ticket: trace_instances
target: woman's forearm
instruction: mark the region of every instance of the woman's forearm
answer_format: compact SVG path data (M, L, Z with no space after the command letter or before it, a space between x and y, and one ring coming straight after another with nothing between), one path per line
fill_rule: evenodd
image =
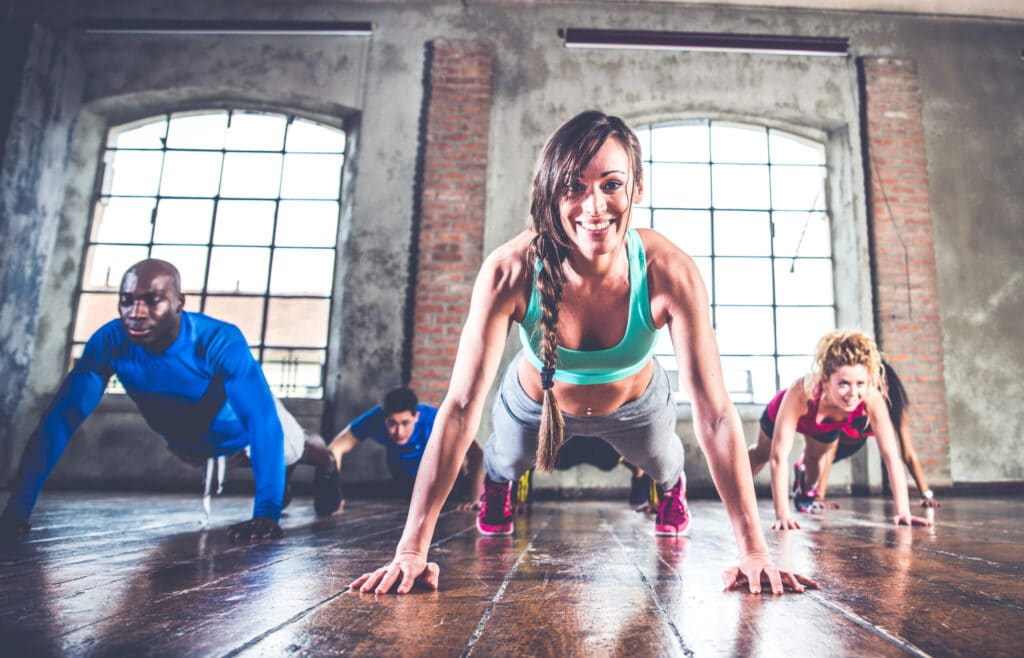
M740 555L755 553L767 553L767 548L757 510L756 496L739 418L734 409L728 415L702 429L694 423L706 456L713 480L730 518Z
M907 485L902 462L894 453L883 455L889 473L890 485L897 515L902 516L909 516L910 512Z
M919 460L914 449L908 446L904 450L904 461L913 478L918 488L922 494L930 489L928 485Z
M789 488L788 474L787 469L788 465L783 457L773 454L770 459L771 488L773 499L773 503L777 519L781 519L788 518Z

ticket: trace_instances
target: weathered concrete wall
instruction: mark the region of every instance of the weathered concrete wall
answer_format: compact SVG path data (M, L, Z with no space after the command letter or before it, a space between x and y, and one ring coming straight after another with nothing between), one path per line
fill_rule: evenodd
M1024 26L1019 24L992 30L980 25L956 27L938 23L917 45L918 72L922 83L930 182L944 342L952 475L954 482L1024 481L1024 455L1015 438L1024 435L1024 417L1021 413L1024 383L1024 215L1024 113L1016 110L1024 101Z
M65 182L71 129L78 113L82 82L76 56L67 43L49 31L22 21L6 21L0 26L3 78L10 85L3 93L0 131L2 155L0 174L0 373L4 373L0 391L0 426L7 436L0 454L0 477L9 470L12 453L20 451L21 442L8 434L15 424L28 377L40 316L45 313L39 301L56 235Z
M852 13L641 4L488 2L318 3L185 2L175 5L109 0L75 4L75 17L164 17L374 21L373 37L73 36L85 68L85 110L80 114L57 246L42 297L49 325L35 341L17 346L34 354L22 413L29 418L56 384L66 361L66 344L101 136L110 125L176 108L231 103L296 111L352 129L358 148L348 166L350 202L341 231L326 427L338 428L400 381L405 293L426 43L439 38L481 40L493 45L494 70L486 213L485 252L524 226L531 173L542 142L561 120L595 106L639 123L691 117L732 118L757 121L822 137L828 145L840 325L871 328L872 304L866 235L859 109L853 60L737 54L564 49L555 31L564 26L850 37L852 55L905 57L915 60L921 83L947 376L952 475L954 482L1021 480L1024 460L1016 444L1022 428L1014 401L1024 392L1019 373L1024 361L1020 340L1024 189L1021 185L1024 117L1016 110L1024 96L1020 57L1024 24ZM137 418L96 416L88 422L56 476L69 481L93 472L107 436L147 432ZM542 486L625 486L625 471L607 477L582 470L537 482ZM691 483L707 483L707 472L684 413L679 429L686 446ZM346 478L357 479L385 474L370 446L346 465ZM63 21L65 3L44 1L29 10ZM754 436L759 409L742 409L749 438ZM130 460L107 466L127 478L140 473ZM833 472L839 490L855 477L846 464ZM305 413L315 427L320 407L312 405ZM863 476L877 484L877 469Z

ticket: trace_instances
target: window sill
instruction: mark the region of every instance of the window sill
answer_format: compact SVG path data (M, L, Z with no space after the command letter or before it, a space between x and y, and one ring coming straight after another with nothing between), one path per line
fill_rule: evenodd
M734 405L742 422L753 422L759 420L767 403L736 403ZM692 421L693 416L692 405L688 402L677 402L676 405L678 420L685 421Z

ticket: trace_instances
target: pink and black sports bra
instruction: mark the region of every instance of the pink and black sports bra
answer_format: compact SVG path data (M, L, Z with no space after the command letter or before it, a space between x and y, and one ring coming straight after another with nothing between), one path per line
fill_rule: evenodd
M851 440L860 440L873 435L873 430L869 428L868 418L866 414L866 402L862 401L843 421L816 423L820 398L816 397L807 403L807 412L799 417L796 430L806 436L825 442L831 442L838 439ZM784 396L788 389L783 389L777 393L768 405L766 414L773 424L776 419Z

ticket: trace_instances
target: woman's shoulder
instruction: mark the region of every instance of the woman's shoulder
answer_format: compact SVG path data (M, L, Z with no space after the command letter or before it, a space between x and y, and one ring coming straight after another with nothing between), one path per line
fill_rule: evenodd
M693 259L667 238L653 229L636 229L644 248L648 285L652 298L662 294L668 294L673 297L690 294L702 288L703 282L699 269Z
M809 395L806 388L804 378L802 377L793 381L789 387L784 390L784 399L789 398L803 405L814 402L813 394Z
M663 248L667 245L675 246L671 241L666 238L663 234L651 228L634 228L633 230L640 238L646 253L653 249L658 250Z
M645 228L638 228L634 230L641 240L648 267L666 267L672 269L682 266L694 266L693 259L664 235L653 229Z
M493 268L515 271L532 268L533 254L532 244L534 235L533 231L523 231L494 249L485 260L485 264Z
M487 256L481 268L480 276L495 294L523 291L528 281L532 281L535 259L532 248L533 231L524 231L497 247Z
M877 410L880 412L888 413L888 408L885 397L881 390L877 388L871 387L865 392L863 403L866 412Z

